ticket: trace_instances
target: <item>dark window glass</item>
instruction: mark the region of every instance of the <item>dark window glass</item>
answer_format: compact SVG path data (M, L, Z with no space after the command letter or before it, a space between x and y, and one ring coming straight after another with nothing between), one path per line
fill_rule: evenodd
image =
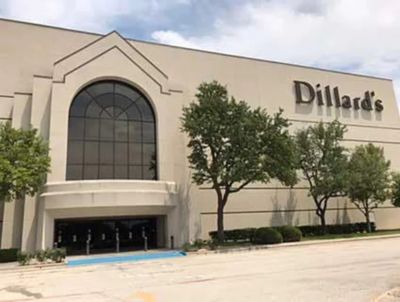
M100 135L101 136L100 139L103 140L111 140L111 142L114 138L114 121L111 119L103 119L101 120Z
M99 130L100 120L98 119L86 119L85 124L85 139L96 140L98 140L100 131Z
M100 166L100 173L99 178L102 179L114 179L113 166L111 165L107 165L109 166Z
M85 117L86 115L86 109L92 100L92 98L84 91L77 95L73 104L71 107L70 116L77 117Z
M115 178L118 179L127 179L128 177L128 166L124 165L119 165L121 166L115 166Z
M118 107L123 111L124 111L132 104L132 100L124 95L116 94L114 96L114 104Z
M129 166L129 178L132 179L143 179L142 174L142 166Z
M82 178L82 165L77 165L69 164L67 167L67 175L69 176L69 180L81 180Z
M118 120L116 121L115 122L115 130L114 128L115 133L114 136L117 141L122 141L127 142L128 140L128 122L126 121L122 121Z
M68 147L68 162L72 164L82 164L83 162L83 142L81 141L70 141Z
M155 161L155 145L153 144L143 144L143 164L146 165L151 165L153 161L154 163Z
M70 118L69 121L69 138L72 139L82 139L84 135L84 123L85 119L81 118Z
M118 164L123 164L127 165L128 163L128 144L126 143L115 143L115 163Z
M155 134L154 123L147 123L147 122L142 124L143 126L143 142L146 143L154 143L155 139Z
M99 177L98 172L99 174L98 168L100 168L96 165L85 165L84 170L84 179L89 179L87 180L94 179L98 179Z
M100 96L96 98L96 102L104 109L108 108L112 108L112 107L114 104L114 98L112 93L108 93Z
M143 166L143 179L151 180L155 179L155 172L153 166Z
M138 99L136 103L142 115L142 119L145 121L154 121L154 118L153 113L151 109L148 104L148 103L149 102L142 97Z
M116 84L115 87L115 93L121 95L134 102L137 98L141 96L138 92L130 88L129 86L121 84Z
M89 142L85 142L85 153L84 162L87 164L98 164L99 162L99 144L98 142L90 141Z
M129 122L129 131L130 139L131 137L134 142L142 142L142 124L144 124L145 123L137 122Z
M133 103L132 105L127 108L126 112L129 120L133 120L140 121L142 119L141 114L137 105Z
M114 147L114 143L112 142L100 142L100 164L113 164L114 160L114 150L113 152Z
M85 117L89 117L98 118L103 109L102 108L96 101L92 101L87 108L87 109Z
M129 162L130 164L139 165L142 163L142 144L137 143L135 144L130 144L129 147Z
M150 104L140 92L130 86L114 81L103 81L91 85L84 89L75 97L70 108L68 141L67 180L92 179L156 179L156 132L154 115Z
M112 93L114 89L114 83L110 82L100 82L89 86L89 87L86 88L87 92L94 98L105 94Z

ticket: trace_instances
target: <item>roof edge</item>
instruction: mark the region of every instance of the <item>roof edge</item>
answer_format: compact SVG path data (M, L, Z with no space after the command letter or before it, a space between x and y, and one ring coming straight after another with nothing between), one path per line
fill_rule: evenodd
M317 67L298 64L282 62L277 61L258 58L250 57L219 52L206 50L198 49L187 47L164 44L156 42L130 38L126 38L121 35L121 37L128 41L136 42L153 45L173 48L197 52L229 57L239 59L255 61L267 63L278 64L282 65L315 70L319 71L328 72L352 76L381 80L393 82L392 78L387 78L383 77L368 75L357 73L348 72ZM52 29L67 31L97 36L104 36L108 34L97 33L88 31L66 28L62 27L31 22L11 19L0 17L0 21L3 21L35 26ZM117 31L114 30L110 33Z

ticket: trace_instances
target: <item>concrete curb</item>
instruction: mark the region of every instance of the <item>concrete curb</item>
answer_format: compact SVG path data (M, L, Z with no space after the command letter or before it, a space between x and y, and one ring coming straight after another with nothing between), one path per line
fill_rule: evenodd
M4 272L11 271L16 273L19 272L43 270L47 269L54 268L66 267L66 262L59 263L55 263L41 264L40 263L25 265L20 265L16 262L11 262L13 263L8 263L2 267L0 265L0 272Z
M276 249L281 248L303 246L316 245L337 243L357 241L372 240L386 239L395 238L400 238L400 234L392 234L390 235L385 235L365 237L346 238L334 239L311 240L296 242L268 245L261 245L251 246L232 248L226 248L218 250L210 250L202 249L196 252L187 252L187 256L198 255L214 254L229 253L240 252L261 250L268 249Z

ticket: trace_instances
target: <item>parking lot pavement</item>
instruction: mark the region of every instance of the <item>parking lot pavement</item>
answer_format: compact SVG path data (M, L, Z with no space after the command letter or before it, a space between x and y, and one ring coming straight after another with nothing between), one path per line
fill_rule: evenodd
M374 301L387 291L400 286L400 238L382 239L301 246L286 247L239 253L199 255L155 261L75 267L57 267L41 269L0 270L0 301L47 301L51 302L100 301L165 302L247 301Z

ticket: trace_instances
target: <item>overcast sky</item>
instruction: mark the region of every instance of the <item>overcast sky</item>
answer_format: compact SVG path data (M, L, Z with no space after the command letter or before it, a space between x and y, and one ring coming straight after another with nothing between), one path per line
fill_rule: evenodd
M400 97L400 0L394 0L219 0L22 0L0 0L0 17L15 19L102 33L106 33L115 29L126 37L247 56L279 61L392 78L395 82L396 94Z

